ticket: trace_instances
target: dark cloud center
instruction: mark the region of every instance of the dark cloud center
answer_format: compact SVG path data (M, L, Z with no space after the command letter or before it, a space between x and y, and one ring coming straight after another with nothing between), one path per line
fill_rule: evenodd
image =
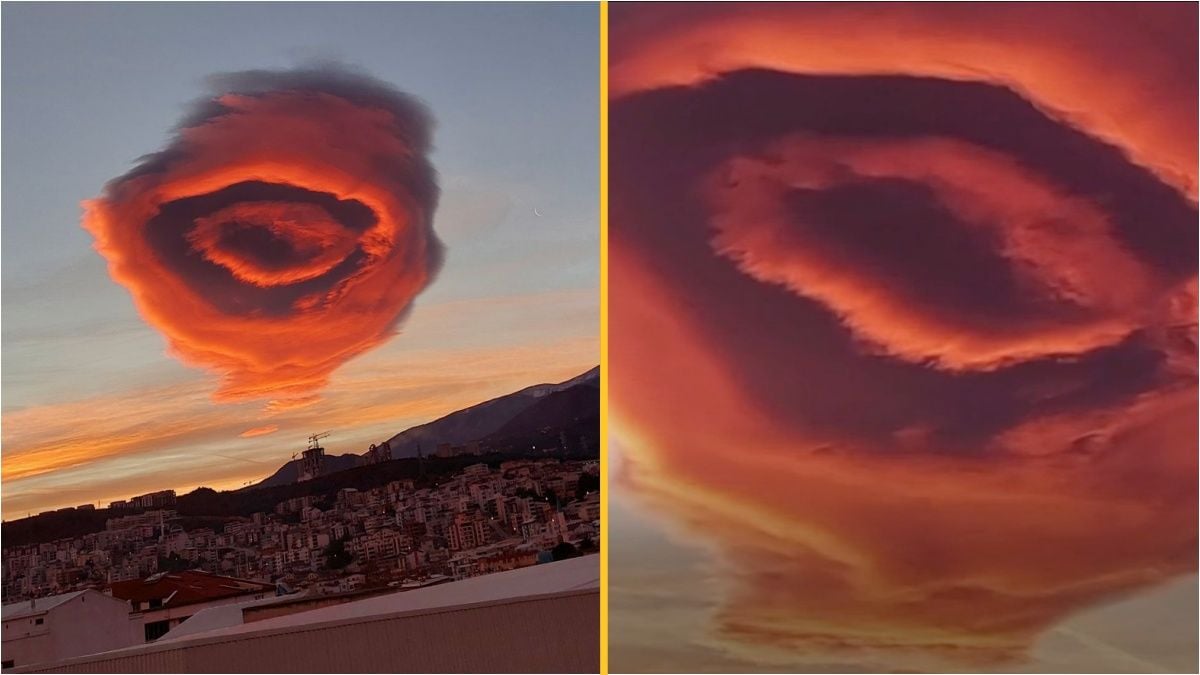
M749 277L711 249L710 212L699 187L729 156L766 154L773 142L792 134L861 139L950 138L1003 154L1066 192L1098 204L1110 218L1118 241L1166 279L1183 280L1197 266L1197 210L1186 198L1128 159L1120 150L1050 118L1010 90L993 85L908 77L826 77L755 70L732 73L701 86L660 89L616 100L611 110L611 237L626 246L651 253L662 278L670 280L685 312L700 326L698 338L728 363L748 394L777 419L889 446L892 434L919 424L948 445L969 448L1035 414L1051 414L1117 403L1159 385L1164 354L1136 334L1121 344L1068 359L1046 358L995 371L950 374L884 357L866 356L824 305ZM896 181L870 181L815 193L794 192L787 199L810 220L810 235L833 252L934 301L931 305L993 323L1056 312L1069 320L1071 307L1048 307L1018 291L1006 262L988 250L991 243L963 230L921 187ZM1034 386L1050 395L1028 395Z
M281 232L276 232L263 226L259 223L235 221L222 228L219 238L219 243L222 249L237 252L252 260L259 266L269 269L285 269L293 266L312 253L311 247L302 247L302 243Z
M1009 262L995 253L1001 242L993 231L962 222L946 208L926 185L899 179L865 179L820 190L790 190L785 199L797 225L788 231L786 245L816 247L822 255L857 269L869 270L875 281L918 302L957 317L959 321L1002 331L1007 321L1044 313L1041 297L1019 283Z
M250 315L285 315L291 312L296 301L304 297L327 292L358 269L366 256L358 249L321 276L291 284L266 288L254 286L236 278L227 268L209 261L186 238L198 219L235 204L267 201L312 204L322 209L349 231L357 235L373 225L377 218L367 206L355 200L343 200L330 193L315 191L288 185L247 180L208 194L180 199L163 205L158 214L147 223L146 237L157 255L188 284L223 313ZM276 234L254 223L232 224L222 228L220 239L222 245L244 257L270 267L286 268L299 261L302 248L285 235Z

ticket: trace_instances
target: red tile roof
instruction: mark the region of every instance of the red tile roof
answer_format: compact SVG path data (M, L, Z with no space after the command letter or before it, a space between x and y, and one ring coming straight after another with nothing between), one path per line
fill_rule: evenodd
M190 570L182 572L159 573L142 580L121 581L111 584L112 597L135 602L147 602L154 599L162 600L162 605L172 607L244 595L276 591L273 584L221 576L197 570Z

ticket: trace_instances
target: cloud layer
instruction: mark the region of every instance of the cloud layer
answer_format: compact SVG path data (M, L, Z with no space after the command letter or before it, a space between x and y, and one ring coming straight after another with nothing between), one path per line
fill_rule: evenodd
M83 225L95 238L95 248L107 259L111 276L129 290L142 317L165 336L173 353L183 361L219 373L222 382L214 397L218 401L269 399L282 402L314 396L342 363L388 339L418 293L430 283L441 264L441 246L431 226L439 190L427 157L432 119L420 103L379 80L335 68L306 70L240 72L213 77L213 95L196 103L180 124L170 144L106 186L102 197L85 202Z
M733 587L716 618L715 634L736 648L902 663L905 657L983 664L1020 657L1041 632L1080 608L1196 570L1196 374L1195 35L1171 27L1195 21L1195 8L1039 11L1012 6L934 10L912 5L737 6L684 12L650 5L614 9L610 232L612 411L625 456L623 482L693 533L719 543Z

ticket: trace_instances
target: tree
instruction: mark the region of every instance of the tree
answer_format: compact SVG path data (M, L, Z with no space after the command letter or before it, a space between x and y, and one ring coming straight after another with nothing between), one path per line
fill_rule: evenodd
M600 477L595 474L585 473L580 476L577 485L575 495L576 500L581 500L586 497L589 492L600 490Z
M172 552L168 557L159 556L158 561L158 571L177 572L192 569L193 565L191 561L184 559L176 552Z
M353 560L353 556L346 548L344 538L340 538L332 541L326 548L324 552L325 558L325 566L329 569L341 569L350 564Z
M572 544L564 541L555 546L551 552L553 560L557 561L581 556L580 551Z

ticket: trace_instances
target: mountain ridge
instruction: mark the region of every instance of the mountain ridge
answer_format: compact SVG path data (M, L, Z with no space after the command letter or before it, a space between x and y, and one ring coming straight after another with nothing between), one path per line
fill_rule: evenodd
M490 440L506 440L496 435L507 424L545 398L578 387L596 389L596 420L599 416L598 399L600 368L597 366L581 374L558 383L544 383L531 385L516 391L478 403L400 432L387 439L393 459L417 457L419 447L422 454L428 455L434 452L439 443L463 444L468 442ZM263 480L250 487L268 487L296 482L299 474L299 460L291 460ZM326 472L331 473L361 465L362 455L351 453L325 456ZM582 396L576 394L575 399L583 400Z

